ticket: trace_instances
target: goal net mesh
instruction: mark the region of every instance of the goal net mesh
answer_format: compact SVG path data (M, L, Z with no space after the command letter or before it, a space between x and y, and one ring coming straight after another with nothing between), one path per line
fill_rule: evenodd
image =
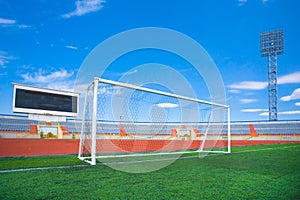
M230 152L228 140L229 140L228 119L228 107L198 100L173 94L170 92L163 92L142 87L98 79L90 85L86 91L80 141L79 158L95 165L96 159L104 162L112 158L116 161L124 160L127 157L135 158L144 156L167 155L172 155L189 151L206 152L216 150L215 152Z

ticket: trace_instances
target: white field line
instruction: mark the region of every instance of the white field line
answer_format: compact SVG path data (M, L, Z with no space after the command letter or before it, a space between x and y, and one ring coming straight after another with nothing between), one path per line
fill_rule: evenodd
M72 166L61 166L47 167L31 168L20 169L8 170L0 170L0 174L3 173L8 173L19 172L34 171L50 170L53 169L61 169L76 168L89 166L91 165L76 165Z
M280 147L266 148L262 149L248 150L240 151L236 152L232 152L233 154L244 153L251 152L262 151L273 150L277 149L275 150L282 149L293 148L300 147L300 145L296 145L294 146L290 146Z
M42 167L36 168L15 169L13 170L0 170L0 174L3 173L25 172L28 171L40 171L44 170L61 169L88 167L93 166L86 164L82 164L84 165L65 166ZM147 162L164 161L173 160L177 158L165 158L167 159L153 159L147 160L120 162L101 163L96 165L100 165L125 164L130 164ZM249 150L240 151L236 152L232 152L231 154L247 153L252 152L262 151L271 150L286 149L291 148L295 148L300 146L298 145L296 145L294 146L278 147L261 149ZM221 154L211 154L203 156L195 155L197 156L187 156L178 158L176 159L186 159L199 157L214 156L222 155L226 155L227 154L223 154L219 153Z

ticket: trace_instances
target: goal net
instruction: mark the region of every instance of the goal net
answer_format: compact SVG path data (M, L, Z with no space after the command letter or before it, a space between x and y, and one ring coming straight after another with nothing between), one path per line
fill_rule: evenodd
M97 159L101 162L107 162L111 161L116 162L141 159L139 160L174 158L180 156L185 153L193 153L198 156L203 156L206 152L223 153L230 153L230 119L229 106L214 103L175 94L119 82L97 78L88 86L85 96L78 158L95 166Z

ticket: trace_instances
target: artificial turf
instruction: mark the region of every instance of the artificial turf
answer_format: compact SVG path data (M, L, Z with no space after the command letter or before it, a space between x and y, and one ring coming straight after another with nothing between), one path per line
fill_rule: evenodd
M250 147L237 147L232 149L233 153L228 155L208 156L204 158L192 158L180 159L164 168L152 172L135 174L115 170L104 165L89 166L81 162L74 156L62 156L15 158L0 158L0 199L300 199L300 145L292 144L288 145L256 146ZM5 170L18 169L28 169L30 168L42 168L31 171L23 171L9 172ZM53 166L72 166L67 168L44 168ZM136 167L133 163L125 167Z

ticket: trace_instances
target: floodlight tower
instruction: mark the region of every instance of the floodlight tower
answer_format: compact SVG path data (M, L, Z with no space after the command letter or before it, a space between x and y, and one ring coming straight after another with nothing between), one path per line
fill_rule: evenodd
M277 102L278 97L277 94L277 55L279 55L283 54L284 46L284 34L283 30L277 30L268 32L263 32L260 34L260 38L261 56L264 57L268 57L268 86L269 108L269 120L277 120L278 103Z

